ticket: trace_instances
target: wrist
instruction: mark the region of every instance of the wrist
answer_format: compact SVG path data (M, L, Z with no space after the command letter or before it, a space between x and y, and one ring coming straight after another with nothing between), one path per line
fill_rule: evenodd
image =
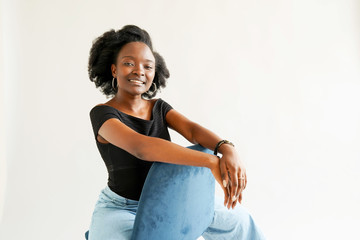
M218 142L215 147L214 151L214 155L218 155L216 154L219 153L223 154L230 151L234 150L233 147L234 149L234 144L231 142L227 140L222 140ZM230 145L233 148L229 148Z
M205 167L207 167L211 170L212 170L217 167L218 167L220 159L218 156L213 155L209 154L209 157L208 166Z
M229 144L223 144L218 148L218 152L224 155L225 154L233 153L235 151L235 147Z

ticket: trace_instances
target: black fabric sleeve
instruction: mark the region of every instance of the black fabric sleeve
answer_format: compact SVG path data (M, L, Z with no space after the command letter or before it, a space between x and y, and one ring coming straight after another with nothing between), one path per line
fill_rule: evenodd
M115 109L109 106L103 105L98 105L91 109L90 113L90 117L92 125L95 138L96 140L97 138L98 132L103 123L109 119L113 118L120 119L119 115Z
M157 100L162 102L160 102L160 106L162 114L163 119L166 121L166 115L172 108L173 110L173 107L162 99L161 98Z

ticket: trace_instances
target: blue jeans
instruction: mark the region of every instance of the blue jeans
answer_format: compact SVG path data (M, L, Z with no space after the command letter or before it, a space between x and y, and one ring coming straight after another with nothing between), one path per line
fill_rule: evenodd
M93 213L89 233L89 240L108 240L112 239L125 240L129 240L131 237L137 209L138 201L127 199L118 195L107 186L101 191ZM213 221L203 234L204 239L209 240L229 240L233 239L254 240L261 240L265 238L250 215L239 203L234 210L228 210L223 204L221 198L215 198L215 211Z

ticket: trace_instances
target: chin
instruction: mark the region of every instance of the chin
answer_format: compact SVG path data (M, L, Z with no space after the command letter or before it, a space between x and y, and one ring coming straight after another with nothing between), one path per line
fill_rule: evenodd
M128 94L129 92L132 96L136 96L140 95L140 96L144 93L146 92L144 91L129 91Z

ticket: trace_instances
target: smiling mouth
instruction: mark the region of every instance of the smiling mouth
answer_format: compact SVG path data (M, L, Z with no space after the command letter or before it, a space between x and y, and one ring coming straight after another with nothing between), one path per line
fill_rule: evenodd
M140 80L134 79L129 79L129 81L137 84L145 84L145 82Z

